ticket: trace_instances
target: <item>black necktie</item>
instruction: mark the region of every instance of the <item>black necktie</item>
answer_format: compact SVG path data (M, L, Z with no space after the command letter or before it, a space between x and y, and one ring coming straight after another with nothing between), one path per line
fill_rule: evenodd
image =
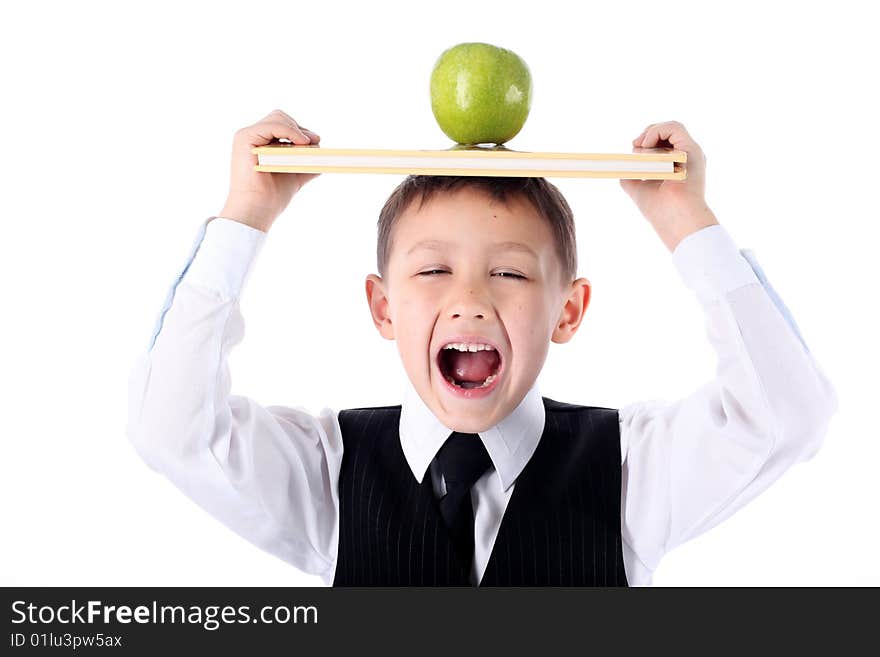
M446 493L439 501L441 513L448 528L455 548L469 574L474 552L474 518L470 493L471 486L491 467L491 460L478 434L453 432L438 452L437 459L446 483Z

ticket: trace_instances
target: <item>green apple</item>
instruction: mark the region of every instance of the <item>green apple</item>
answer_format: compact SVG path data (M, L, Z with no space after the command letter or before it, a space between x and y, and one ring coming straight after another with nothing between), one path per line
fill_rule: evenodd
M524 60L512 51L485 43L469 42L456 45L444 51L436 61L431 75L430 88L432 110L439 127L449 137L460 144L503 143L514 137L522 128L530 110L532 89L531 74Z

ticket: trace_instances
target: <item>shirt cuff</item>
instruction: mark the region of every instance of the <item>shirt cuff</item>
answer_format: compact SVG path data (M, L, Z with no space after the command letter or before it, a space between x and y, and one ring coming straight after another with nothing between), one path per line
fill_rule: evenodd
M722 225L716 224L698 230L687 236L679 242L672 254L673 261L683 281L696 295L701 302L712 302L738 288L759 281L753 269L738 249L730 235Z
M207 220L204 229L204 235L183 277L184 281L214 290L224 299L237 298L243 289L266 239L267 233L234 220L220 217L212 217Z

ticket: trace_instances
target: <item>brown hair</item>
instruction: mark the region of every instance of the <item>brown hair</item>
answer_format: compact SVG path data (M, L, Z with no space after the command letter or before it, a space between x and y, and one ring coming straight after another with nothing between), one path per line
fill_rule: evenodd
M567 284L575 280L577 268L577 253L574 220L571 208L557 187L542 177L449 176L410 175L394 189L381 210L378 222L377 255L377 265L380 276L384 276L392 246L392 234L395 223L403 212L415 199L419 199L419 209L436 193L448 193L464 187L473 187L489 194L492 199L505 202L512 196L518 195L526 199L548 223L552 231L562 272L563 282Z

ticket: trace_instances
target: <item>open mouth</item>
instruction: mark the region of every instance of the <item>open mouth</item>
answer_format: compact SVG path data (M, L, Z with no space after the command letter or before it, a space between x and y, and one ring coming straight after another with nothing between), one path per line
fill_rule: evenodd
M479 388L488 389L496 380L501 369L501 355L493 346L486 343L457 343L453 342L445 345L440 349L437 358L437 362L441 375L454 387L467 390Z

